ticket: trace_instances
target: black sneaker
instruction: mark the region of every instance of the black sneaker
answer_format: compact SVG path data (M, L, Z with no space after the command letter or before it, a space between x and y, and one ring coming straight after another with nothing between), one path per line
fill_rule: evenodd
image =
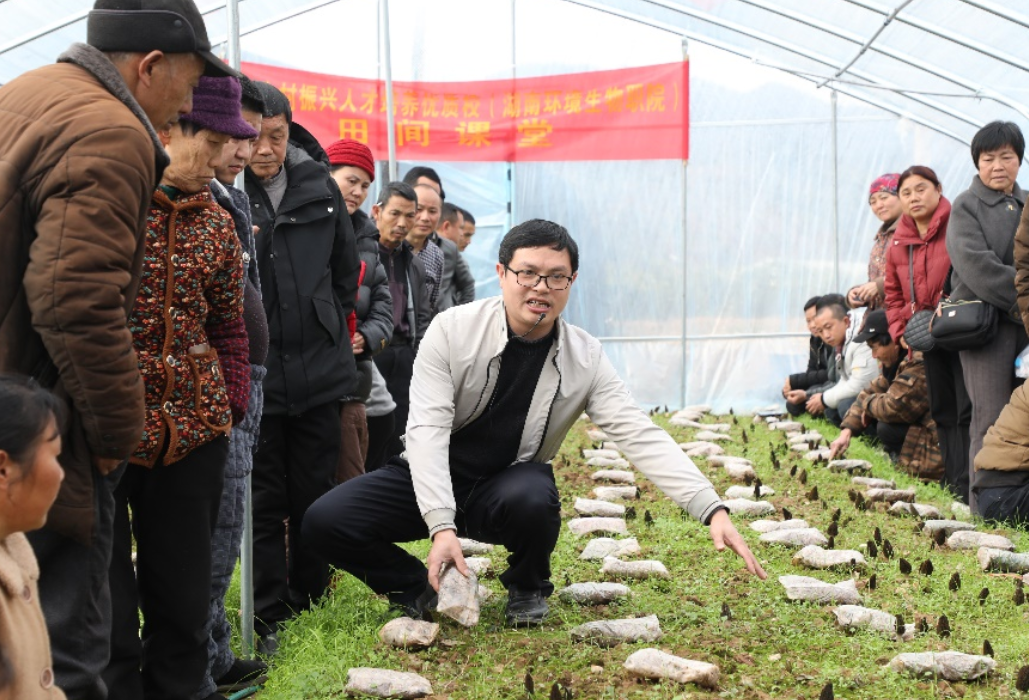
M415 600L403 601L390 600L390 610L399 611L401 615L416 620L423 620L432 622L433 618L431 612L435 611L438 600L438 596L435 590L430 585L426 585L425 589Z
M270 632L266 634L259 636L256 646L256 650L258 655L268 658L272 658L278 653L279 647L279 640L276 632Z
M520 627L542 624L549 612L549 606L541 590L523 590L511 585L509 589L509 595L505 613L505 618L509 626Z
M236 658L229 669L221 677L214 680L219 693L232 693L245 688L263 684L267 679L266 672L268 668L267 664L259 659L247 660Z

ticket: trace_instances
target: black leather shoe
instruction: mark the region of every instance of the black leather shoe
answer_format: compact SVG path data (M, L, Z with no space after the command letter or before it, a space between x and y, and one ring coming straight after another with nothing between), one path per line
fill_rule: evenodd
M509 595L505 613L505 618L508 625L515 627L529 626L542 624L548 615L549 611L549 606L543 593L539 590L523 590L513 586L509 588Z
M426 585L425 589L416 599L409 601L402 601L390 600L390 609L394 611L399 611L401 615L416 620L434 621L431 613L437 608L438 596L435 590L430 585Z
M245 688L263 684L267 679L266 673L268 668L267 664L259 659L247 660L236 658L229 669L220 678L214 679L218 692L223 693L232 693Z
M276 632L269 632L269 633L259 637L256 646L256 650L259 655L268 658L272 658L278 653L279 647L279 640Z

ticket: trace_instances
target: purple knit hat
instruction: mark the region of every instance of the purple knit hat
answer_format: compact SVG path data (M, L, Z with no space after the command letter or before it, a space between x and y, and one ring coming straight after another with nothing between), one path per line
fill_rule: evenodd
M193 92L193 102L192 111L181 118L213 132L225 134L238 139L248 139L257 137L258 133L241 117L241 98L242 92L239 80L233 77L225 77L217 78L202 76Z
M869 196L873 195L879 192L885 192L894 195L898 195L899 183L899 174L895 173L888 173L876 178L870 186Z

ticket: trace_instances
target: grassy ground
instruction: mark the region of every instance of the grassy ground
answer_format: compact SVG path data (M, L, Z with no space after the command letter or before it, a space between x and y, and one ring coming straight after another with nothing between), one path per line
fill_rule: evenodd
M625 603L586 609L551 597L552 615L542 629L513 630L502 627L505 595L494 574L505 566L501 547L492 554L493 572L482 581L497 595L485 605L480 625L469 630L443 618L440 643L427 651L412 653L384 647L376 632L390 618L385 602L349 576L340 574L334 591L321 606L298 617L281 636L282 646L260 700L342 697L349 667L370 666L420 673L432 682L436 698L473 699L526 698L524 678L531 671L538 697L547 698L555 681L571 689L574 698L636 698L678 700L688 698L817 698L825 683L832 680L837 698L880 700L915 698L1000 698L1022 696L1014 688L1017 670L1029 661L1026 607L1013 604L1014 577L981 573L973 552L934 550L928 537L915 533L915 519L886 515L884 504L858 511L848 499L849 477L803 461L794 452L782 458L782 469L774 470L768 454L784 442L783 436L751 422L741 417L726 452L752 458L759 477L777 492L770 500L825 532L835 507L842 510L836 548L860 549L878 526L897 552L895 560L871 559L869 569L857 577L864 605L902 615L910 623L924 617L933 627L940 614L948 615L953 636L941 639L934 631L903 644L869 631L849 635L836 628L830 607L788 602L777 576L794 573L836 582L848 573L810 572L791 564L792 549L760 544L744 518L733 518L770 576L763 582L747 574L734 554L715 554L705 528L688 518L644 478L637 519L628 523L646 558L663 560L672 579L629 583L634 595ZM966 684L897 675L885 665L899 652L954 650L979 654L987 638L995 651L998 670L987 682ZM621 665L630 653L646 646L719 665L722 674L718 691L631 679ZM657 614L665 636L656 644L623 645L608 649L572 641L568 630L584 621ZM572 517L575 496L587 497L593 485L580 450L591 446L581 422L568 437L555 463L564 517ZM578 560L584 541L564 529L552 560L554 584L600 580L599 563ZM935 504L949 518L951 500L939 487L923 485L893 469L883 454L855 440L848 455L874 463L872 475L896 480L899 488L917 485L920 502ZM731 484L723 470L696 460L721 493ZM996 531L1013 539L1019 552L1029 548L1029 538L1021 531L1002 528ZM654 419L682 442L695 431L668 425L666 416ZM808 422L831 440L837 432L821 420ZM955 593L948 589L948 579L958 570L964 585ZM914 574L902 576L897 567L901 556L913 564ZM807 472L807 484L789 474L794 463ZM935 573L920 576L918 566L929 558ZM879 586L870 591L866 581L875 572ZM722 603L729 605L731 620L721 618ZM991 590L983 606L978 603L982 588ZM646 509L654 516L652 526L643 522ZM816 485L820 501L806 499ZM750 438L744 446L740 438L744 428ZM424 555L427 544L411 550Z

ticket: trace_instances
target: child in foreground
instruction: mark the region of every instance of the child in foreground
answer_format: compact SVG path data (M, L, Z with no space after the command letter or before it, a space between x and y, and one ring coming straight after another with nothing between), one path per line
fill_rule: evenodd
M24 533L42 527L64 477L64 472L57 459L61 451L60 425L61 405L52 395L30 380L0 375L0 700L58 700L66 697L54 683L49 639L38 597L39 570L35 556Z

